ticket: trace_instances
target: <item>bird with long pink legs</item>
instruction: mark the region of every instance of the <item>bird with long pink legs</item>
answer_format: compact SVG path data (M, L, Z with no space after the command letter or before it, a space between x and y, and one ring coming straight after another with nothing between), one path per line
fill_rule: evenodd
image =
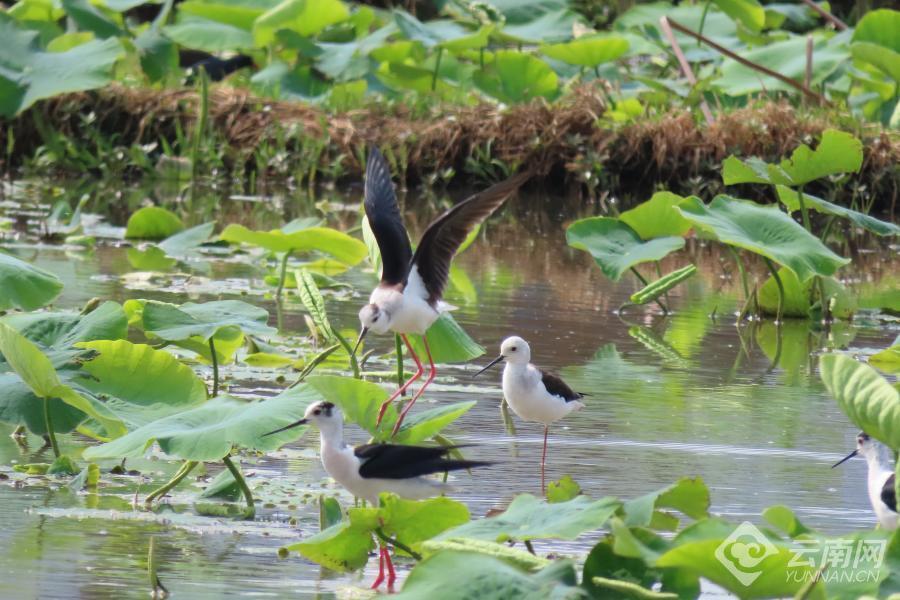
M373 147L369 153L366 172L364 200L365 213L381 254L382 270L380 283L371 294L369 301L358 313L362 327L354 352L369 332L384 334L390 331L400 335L416 365L416 372L380 406L377 423L381 423L388 406L424 374L426 368L407 337L411 333L422 336L429 369L426 380L402 410L393 428L392 435L396 435L406 415L438 373L425 335L428 329L443 313L454 308L442 300L453 257L470 232L497 210L509 196L531 177L531 172L520 173L468 198L444 212L428 226L414 253L401 217L388 165L381 152Z
M503 339L499 356L474 375L480 375L501 361L507 361L502 376L502 390L507 403L514 413L524 420L544 424L543 448L540 469L542 494L545 490L545 469L549 428L551 424L561 419L570 413L581 409L585 406L580 400L589 394L576 392L557 375L543 370L530 363L531 357L531 347L522 337L515 336Z
M446 456L456 447L448 446L417 446L380 443L354 447L347 444L343 436L343 417L339 408L333 403L322 401L308 405L303 418L266 434L270 435L302 425L313 424L319 428L321 460L326 471L335 481L355 496L366 500L374 506L379 506L381 493L388 492L409 499L423 499L443 493L449 489L448 484L427 475L487 466L488 462L449 458ZM396 575L388 547L381 541L379 549L379 575L371 587L377 590L387 578L387 591L393 591Z

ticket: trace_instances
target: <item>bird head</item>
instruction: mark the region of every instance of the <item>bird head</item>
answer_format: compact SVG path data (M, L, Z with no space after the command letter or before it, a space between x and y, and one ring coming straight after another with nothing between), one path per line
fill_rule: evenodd
M270 435L296 427L303 425L316 424L320 430L327 430L337 428L342 424L342 415L339 409L333 403L325 401L319 401L308 406L302 419L274 431L264 434Z
M493 360L476 374L476 377L498 363L502 360L515 364L527 364L530 360L530 348L527 342L519 336L514 336L505 339L501 344L500 355Z
M843 463L856 456L861 456L867 459L882 459L886 462L893 460L893 452L886 446L880 442L874 439L861 430L857 436L857 448L832 467L833 468Z
M373 331L379 334L388 333L391 322L391 317L389 312L383 309L378 304L367 304L360 309L359 314L359 318L364 331Z

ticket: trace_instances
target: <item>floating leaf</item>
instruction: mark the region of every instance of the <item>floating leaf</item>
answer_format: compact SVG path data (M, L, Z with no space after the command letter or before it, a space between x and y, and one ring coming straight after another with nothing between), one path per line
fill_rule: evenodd
M555 503L566 502L576 497L582 492L579 484L573 480L571 476L565 475L559 482L550 482L547 487L547 501L552 504Z
M207 486L199 496L201 498L222 498L228 500L235 501L239 499L241 495L241 489L230 470L226 468L221 471ZM239 468L237 464L234 465Z
M359 569L367 563L369 552L375 548L375 542L372 535L374 519L373 515L378 511L373 508L348 510L348 519L300 542L284 547L288 551L296 551L305 558L332 570L343 572Z
M323 398L312 388L304 385L288 389L274 397L256 402L246 402L227 396L219 396L197 407L154 421L114 441L87 449L84 454L86 459L140 457L155 440L165 454L185 460L206 461L221 460L234 446L265 452L275 450L287 442L295 440L305 433L307 427L299 427L263 437L267 433L303 418L306 406Z
M593 217L576 221L569 226L566 233L567 241L572 247L590 252L605 275L614 281L618 281L625 272L640 263L660 260L670 253L683 247L685 241L680 237L665 237L644 241L627 225L617 219L605 217Z
M208 241L212 235L215 226L215 222L209 222L187 229L168 237L158 244L158 247L164 251L169 256L180 258L189 256L199 247Z
M406 580L402 591L394 596L397 600L468 598L478 598L484 600L502 600L512 598L579 598L584 594L578 587L573 563L568 560L555 561L537 573L531 574L517 568L506 561L479 553L444 551L433 555L418 563ZM466 577L459 577L462 572Z
M511 50L502 50L495 53L493 63L485 70L476 71L473 77L476 84L482 91L503 102L511 104L530 101L535 98L553 99L558 93L558 77L551 67L543 61L531 55Z
M820 364L821 378L826 388L835 399L840 407L857 427L892 448L900 448L900 392L870 366L856 361L848 356L836 354L826 354L821 357Z
M813 210L822 213L841 217L851 221L854 225L880 236L893 236L900 235L900 227L893 222L883 221L861 212L857 211L832 203L820 198L804 193L803 200L805 207L809 210ZM799 195L795 190L779 184L776 188L780 201L792 212L800 210L800 200Z
M166 255L164 251L156 246L150 246L145 249L131 248L127 249L126 257L131 267L137 271L154 272L165 272L170 270L177 264L177 260Z
M686 198L667 191L662 191L654 194L650 199L622 213L618 219L628 225L644 240L672 236L683 236L691 229L691 223L685 219L675 207Z
M676 538L673 548L661 556L656 563L657 567L684 569L708 580L743 598L787 597L795 595L815 574L815 570L809 562L797 564L795 551L776 540L767 539L757 528L735 539L727 537L737 528L716 519L705 519L684 530ZM745 555L752 557L753 568L751 572L738 566ZM742 575L743 580L736 579L734 572Z
M464 538L455 538L444 540L427 540L421 544L422 551L428 556L446 551L450 551L481 554L502 560L511 565L529 571L536 571L547 566L551 561L511 546L494 542Z
M27 311L38 309L53 301L61 292L63 288L62 282L53 274L33 266L10 255L0 252L0 311L17 308Z
M289 233L282 230L262 231L252 231L241 225L231 224L220 234L220 239L231 242L242 242L262 247L273 252L306 252L315 250L329 254L339 261L349 265L355 265L366 257L367 251L364 243L337 230L321 227L313 227Z
M769 207L719 194L708 206L696 199L689 199L678 206L678 210L697 227L712 232L721 242L746 249L769 258L793 271L802 282L815 275L830 276L850 261L835 254L810 233L775 206Z
M625 524L630 527L640 526L645 527L650 525L654 516L654 512L661 508L672 508L694 519L700 519L707 516L710 503L709 490L701 478L683 478L674 484L659 490L629 501L624 504L625 518Z
M186 303L178 307L163 302L147 301L143 309L143 326L145 331L165 340L172 341L183 341L195 336L207 341L221 330L228 328L237 328L248 334L263 336L272 335L277 331L266 324L269 316L267 311L244 302L235 300L222 300L200 304Z
M94 358L84 363L81 368L92 376L81 381L81 385L96 394L103 394L109 397L106 403L118 416L130 424L140 426L159 418L173 414L206 401L207 391L205 384L188 366L182 364L170 353L141 344L134 344L126 340L81 342L77 346L98 352Z
M900 344L896 344L869 357L869 363L887 374L896 375L900 372Z
M148 206L140 209L131 215L127 223L125 235L126 239L164 240L185 228L180 218L170 211L164 208L153 206Z
M573 540L583 533L601 528L620 506L619 502L611 498L592 500L585 496L578 496L566 502L552 504L552 508L546 503L529 494L517 495L505 512L499 515L475 521L447 531L436 539L469 538L500 542L511 540L523 541L542 538Z
M784 290L784 298L783 315L788 317L809 318L811 314L813 291L817 284L813 278L801 283L793 271L783 268L778 271ZM841 319L848 319L853 315L857 307L856 301L852 294L837 280L831 277L821 279L825 295L828 299L830 312L835 317ZM759 306L765 315L776 315L778 310L779 296L777 283L771 275L759 289L758 296Z

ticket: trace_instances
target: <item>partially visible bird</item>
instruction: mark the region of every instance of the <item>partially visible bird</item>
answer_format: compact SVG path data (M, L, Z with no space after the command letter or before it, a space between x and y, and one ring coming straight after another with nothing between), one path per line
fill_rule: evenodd
M544 424L544 437L541 464L541 490L545 491L545 466L547 450L549 426L574 411L581 410L585 405L579 400L588 395L574 391L557 375L540 369L529 362L531 358L531 350L529 345L522 337L512 336L502 341L500 355L474 375L478 376L502 360L506 361L502 379L502 390L507 403L514 413L524 420L538 422Z
M895 530L898 526L898 516L895 486L894 454L888 446L872 438L864 432L860 432L857 437L857 448L843 459L832 466L832 469L858 455L866 458L868 465L867 485L869 500L879 523L885 530Z
M366 216L379 248L382 261L381 281L359 313L362 328L356 343L356 349L370 330L380 334L390 331L400 334L417 366L416 373L382 404L378 417L380 424L389 403L405 392L424 372L423 364L407 338L407 334L422 335L430 369L426 380L402 411L393 429L395 435L412 406L434 379L437 371L425 335L429 327L439 318L440 314L453 308L442 299L453 257L470 232L488 217L531 176L531 172L517 174L453 206L432 222L425 231L414 253L401 217L388 165L380 151L373 147L369 154L366 172L364 205Z
M424 476L437 473L487 466L489 462L447 458L448 453L456 447L444 446L414 446L379 443L353 447L345 443L343 436L343 417L339 408L330 402L321 401L309 405L302 419L266 434L270 435L312 422L319 428L321 460L326 471L335 481L354 495L378 506L380 493L388 492L410 499L423 499L449 491L449 484ZM371 587L376 590L385 580L385 566L388 571L388 589L392 588L396 578L389 551L385 545L381 543L379 555L379 576Z

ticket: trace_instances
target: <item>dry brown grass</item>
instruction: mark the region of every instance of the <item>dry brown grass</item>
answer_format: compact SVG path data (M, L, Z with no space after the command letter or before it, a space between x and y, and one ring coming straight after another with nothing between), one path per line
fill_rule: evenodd
M787 154L801 142L812 143L826 127L855 128L855 121L779 103L768 103L719 115L713 127L700 123L689 111L677 110L626 126L613 126L601 119L606 104L596 88L585 86L552 105L540 101L504 109L488 104L469 107L436 108L428 115L412 114L409 109L377 107L333 114L306 105L257 99L245 91L216 86L210 93L210 125L229 148L234 161L247 160L256 149L279 131L288 133L287 148L297 150L312 138L326 144L321 163L340 161L340 173L355 178L362 173L358 149L374 143L404 159L411 182L452 167L460 174L474 149L490 147L490 155L513 168L527 166L557 182L580 183L586 168L602 163L604 183L610 186L661 184L677 188L692 178L715 177L719 162L731 153L774 159ZM97 117L91 125L124 145L175 139L176 124L184 131L189 131L196 117L198 98L193 90L155 91L112 86L99 91L71 94L42 103L39 108L46 122L73 138L83 134L82 115L91 110ZM880 205L888 209L895 204L900 182L897 166L900 155L900 139L874 126L852 131L865 141L865 162L858 179L881 194ZM40 141L28 112L10 123L15 134L17 162L35 151Z

